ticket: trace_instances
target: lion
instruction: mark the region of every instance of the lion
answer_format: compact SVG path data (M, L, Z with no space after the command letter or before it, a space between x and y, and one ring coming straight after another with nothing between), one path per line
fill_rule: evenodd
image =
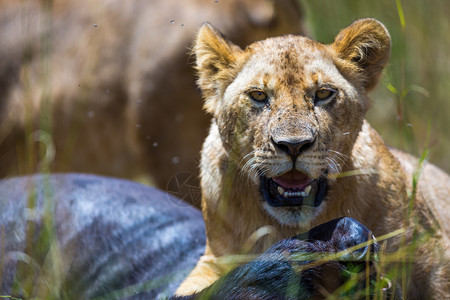
M2 1L0 5L0 59L0 165L0 177L4 177L49 170L56 172L74 172L93 173L133 179L145 178L164 190L172 177L181 172L188 173L197 178L199 153L211 119L201 111L202 103L200 94L196 87L189 51L196 33L203 22L208 21L217 23L242 46L260 39L281 34L303 32L302 11L297 0L257 0L243 1L234 0L220 1L208 0L106 1L71 0L50 2L22 1Z
M220 257L242 253L261 253L274 242L291 237L337 217L351 217L365 225L377 237L403 229L404 233L388 240L385 249L389 254L429 233L428 239L416 247L404 288L406 299L448 299L450 276L449 240L450 228L450 177L432 164L425 163L422 168L418 168L423 162L401 151L388 148L377 133L363 117L372 104L368 94L375 86L390 55L391 39L386 27L375 19L360 19L338 33L333 43L326 45L302 36L290 35L272 38L256 42L243 49L231 42L209 23L200 28L194 48L200 86L205 100L204 107L213 117L209 133L204 143L201 154L202 213L205 221L207 237L205 253L187 278L177 290L177 295L193 294L207 288L231 268Z

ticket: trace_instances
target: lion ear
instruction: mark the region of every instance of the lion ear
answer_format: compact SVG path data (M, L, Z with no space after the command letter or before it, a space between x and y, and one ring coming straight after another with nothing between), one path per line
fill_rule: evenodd
M381 73L390 56L391 41L389 33L383 24L374 19L362 19L356 21L346 28L341 31L337 36L332 46L338 54L339 58L348 61L357 67L363 76L362 81L363 85L366 90L371 90L377 83Z
M238 53L243 52L240 48L228 40L216 29L210 23L204 23L200 29L195 42L193 50L196 57L196 67L198 74L198 83L206 100L204 106L207 111L214 114L220 94L226 86L227 81L231 80L233 74L232 70L237 58Z

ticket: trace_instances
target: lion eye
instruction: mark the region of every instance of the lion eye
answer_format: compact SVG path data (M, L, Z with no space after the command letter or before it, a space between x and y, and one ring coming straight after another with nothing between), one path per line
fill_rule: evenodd
M260 91L253 91L249 93L250 97L255 101L262 102L266 101L268 97L267 96L264 92Z
M332 98L335 94L337 92L332 89L327 88L323 88L319 90L318 90L315 95L315 100L317 101L321 101L326 100Z

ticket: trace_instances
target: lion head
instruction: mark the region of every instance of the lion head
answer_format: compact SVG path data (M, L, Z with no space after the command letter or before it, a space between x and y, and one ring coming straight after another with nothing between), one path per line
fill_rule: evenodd
M243 50L229 41L208 23L200 30L194 50L196 55L200 86L204 95L206 111L212 114L220 137L219 146L223 148L228 157L259 191L260 202L266 212L283 225L297 225L310 220L320 213L327 204L322 200L336 183L336 176L346 170L353 146L363 125L365 113L371 104L367 94L376 84L390 53L390 37L385 27L375 19L363 19L355 22L340 32L332 44L326 45L302 36L291 35L268 39L254 43Z

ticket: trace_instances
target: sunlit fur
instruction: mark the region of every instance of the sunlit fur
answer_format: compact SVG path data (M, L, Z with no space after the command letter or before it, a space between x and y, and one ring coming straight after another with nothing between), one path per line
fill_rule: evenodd
M359 221L379 236L401 228L405 222L407 215L411 177L417 160L387 148L381 138L363 118L371 104L367 94L376 84L390 53L390 36L382 24L372 19L362 19L342 30L331 45L325 45L304 37L291 35L263 40L241 49L226 39L208 23L200 30L194 49L196 56L199 81L205 100L205 109L214 116L209 135L203 146L201 162L202 209L207 231L207 245L205 254L191 274L178 290L178 294L188 294L200 290L214 282L227 268L217 263L217 257L249 251L260 253L275 241L292 236L334 218L348 216ZM423 299L429 296L438 299L446 298L449 279L449 216L450 178L431 164L424 168L409 225L419 222L419 231L434 230L434 236L416 251L407 299ZM318 208L271 207L262 199L258 178L261 174L267 177L278 176L294 168L314 179L327 175L329 187L326 197ZM294 160L274 145L271 138L303 138L315 135L315 142ZM313 100L315 93L324 86L336 90L335 97L322 101ZM248 94L255 89L263 91L269 97L267 102L253 101ZM257 240L254 233L264 225L271 229ZM389 239L387 251L396 250L400 239ZM406 236L410 240L413 230L411 225Z

